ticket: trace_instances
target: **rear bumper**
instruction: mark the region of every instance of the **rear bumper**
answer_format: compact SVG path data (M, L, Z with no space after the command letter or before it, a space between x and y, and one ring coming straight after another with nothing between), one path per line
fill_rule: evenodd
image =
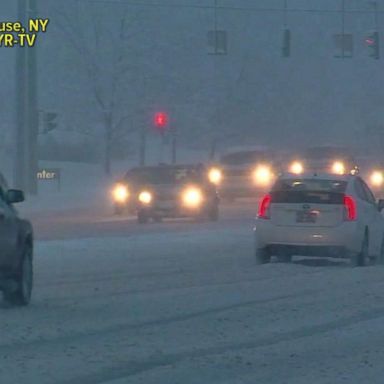
M288 254L293 255L298 255L320 257L348 258L350 258L352 251L342 246L329 246L319 245L317 246L291 245L273 244L266 247L267 251L272 255Z
M273 250L285 249L294 251L298 254L318 255L325 254L330 255L335 254L356 252L360 252L364 231L360 231L357 222L346 222L334 227L317 227L313 226L307 227L285 226L277 226L272 224L267 220L257 220L255 228L255 245L259 248L269 248Z

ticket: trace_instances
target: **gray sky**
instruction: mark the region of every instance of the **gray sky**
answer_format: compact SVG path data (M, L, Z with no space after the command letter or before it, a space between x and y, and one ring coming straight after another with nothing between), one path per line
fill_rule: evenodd
M207 32L213 28L213 10L186 8L173 9L86 3L81 0L80 12L74 9L75 1L39 0L40 16L52 18L47 33L38 39L40 106L44 109L59 111L61 122L82 128L96 127L100 121L100 111L93 97L92 86L80 56L61 28L64 13L72 18L72 32L84 31L89 38L89 47L94 46L93 24L97 25L102 42L98 50L93 52L100 70L99 80L108 93L114 56L122 49L116 38L123 13L127 10L127 18L134 21L129 28L123 47L130 69L119 81L119 114L130 116L126 123L131 126L150 125L152 113L160 109L167 110L185 142L203 145L206 134L217 132L224 137L232 135L234 141L284 145L298 142L306 144L316 141L349 141L352 145L362 140L356 132L364 130L366 126L382 124L383 81L382 60L372 60L363 43L364 35L374 27L372 14L346 14L345 31L354 35L355 52L352 59L335 59L332 35L341 31L341 14L288 13L288 25L292 33L292 56L288 59L281 58L281 48L283 17L281 13L232 10L218 10L218 28L227 30L229 37L229 51L227 56L216 57L208 55ZM0 111L4 120L12 122L14 81L14 49L1 49L2 69L1 74L3 102ZM289 0L289 8L336 9L341 3L333 0L311 1ZM280 8L284 1L220 0L219 5ZM4 19L15 19L14 1L0 5ZM204 0L162 1L156 3L198 4L209 5L212 1ZM368 1L346 1L348 8L369 8ZM380 15L379 24L380 29L384 15ZM384 10L384 2L379 0L380 7ZM215 110L219 108L219 122ZM151 1L136 0L136 3Z

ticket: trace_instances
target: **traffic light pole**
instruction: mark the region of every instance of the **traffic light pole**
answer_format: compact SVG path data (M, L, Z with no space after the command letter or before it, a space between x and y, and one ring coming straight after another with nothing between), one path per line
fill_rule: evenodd
M165 140L165 136L164 132L161 132L160 137L160 145L159 160L159 164L162 163L164 163L164 154Z
M146 128L144 125L141 129L140 134L140 149L139 158L140 166L144 166L146 162L146 151L147 133Z
M342 53L341 58L344 59L345 57L345 48L344 44L345 38L345 0L342 0L342 34L341 32L342 40Z
M174 128L171 130L172 134L171 152L171 156L172 164L176 164L177 160L177 130Z

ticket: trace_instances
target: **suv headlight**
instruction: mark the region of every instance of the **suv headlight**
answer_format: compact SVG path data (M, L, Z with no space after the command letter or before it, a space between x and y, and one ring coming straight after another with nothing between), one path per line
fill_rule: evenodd
M373 171L370 177L370 181L373 187L379 187L383 185L384 181L384 176L382 172L378 171Z
M335 161L332 165L332 173L340 175L343 175L345 172L345 166L343 162L339 161Z
M127 201L129 197L129 191L126 185L119 184L115 186L112 192L112 194L114 201L119 203L123 203Z
M210 182L216 185L220 184L220 183L222 179L222 172L220 169L216 168L211 168L209 171L208 175Z
M185 190L182 197L183 202L184 206L191 208L195 208L199 207L202 203L203 199L203 195L201 190L199 188L191 187Z
M302 163L298 161L296 161L291 164L289 169L290 173L297 174L302 174L304 170L304 167Z
M273 176L271 169L267 166L261 165L254 170L253 177L255 184L262 186L267 186L271 183Z
M153 198L152 194L150 192L146 191L142 191L139 195L138 198L140 202L147 205L151 203Z

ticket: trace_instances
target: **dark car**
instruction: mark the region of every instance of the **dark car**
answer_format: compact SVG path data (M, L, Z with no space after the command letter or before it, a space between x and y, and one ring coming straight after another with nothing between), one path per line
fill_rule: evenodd
M3 176L0 173L0 289L3 293L4 300L11 305L28 305L30 301L31 297L33 281L33 231L32 226L29 221L19 218L18 214L12 204L24 201L24 194L21 190L8 189L7 184Z
M219 185L220 196L229 201L233 201L238 198L251 198L268 190L272 184L280 168L280 164L277 157L276 153L267 148L242 148L235 150L231 150L221 156L218 166L222 174L222 179Z
M341 175L344 174L356 174L359 169L357 162L351 149L343 147L327 145L319 146L310 147L303 151L289 156L286 162L288 169L284 169L284 172L287 171L291 173L300 174L304 172L315 172L337 174Z
M205 218L212 221L217 221L219 214L219 197L215 185L209 181L208 173L205 167L201 165L161 165L157 166L152 166L136 168L132 169L129 173L129 180L126 181L130 184L131 205L135 206L138 223L147 223L150 219L159 222L164 218L173 218L192 217L201 219Z

